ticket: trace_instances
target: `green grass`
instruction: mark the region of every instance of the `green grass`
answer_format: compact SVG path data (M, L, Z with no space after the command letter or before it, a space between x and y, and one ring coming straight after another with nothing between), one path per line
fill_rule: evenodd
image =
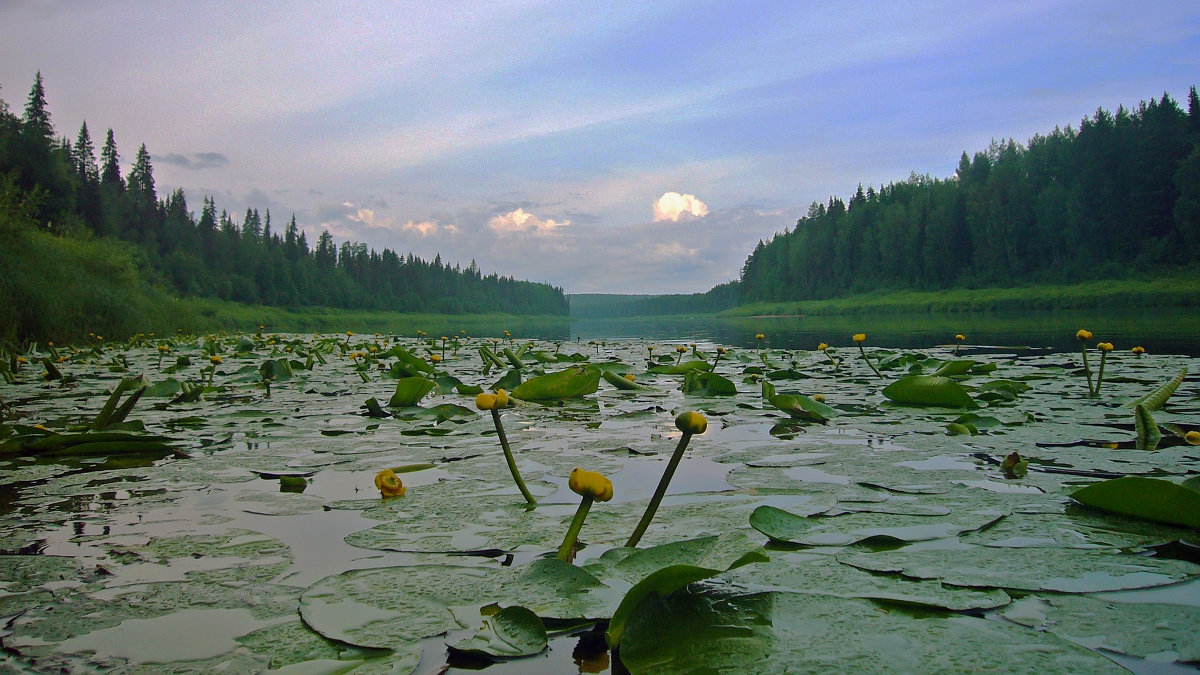
M502 336L506 329L518 338L568 339L570 324L569 316L551 316L406 314L394 312L321 308L288 309L193 297L179 298L156 287L149 279L135 246L114 240L57 236L39 231L10 229L0 232L0 340L15 342L26 340L50 340L63 344L84 342L90 333L119 340L141 333L160 335L242 330L253 331L261 325L272 331L303 332L380 332L415 335L419 329L434 337L460 335L460 330L474 336Z
M1200 304L1200 276L1180 274L1150 279L1131 279L1093 281L1068 285L1047 284L1016 288L953 289L942 291L884 291L832 299L748 304L721 312L719 316L733 317L802 315L821 316L888 313L893 314L1052 310L1108 308L1189 307Z

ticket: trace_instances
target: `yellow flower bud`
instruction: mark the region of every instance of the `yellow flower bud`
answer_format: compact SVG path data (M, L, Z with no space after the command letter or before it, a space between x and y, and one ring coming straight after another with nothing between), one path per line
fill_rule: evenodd
M600 473L585 470L577 467L571 472L568 483L571 490L582 496L590 496L593 500L602 502L611 500L614 494L612 482Z
M496 408L504 408L510 406L510 400L506 391L502 388L497 390L495 396L496 404Z
M686 434L703 434L707 427L707 420L704 415L696 411L686 411L677 416L675 423L677 428Z
M480 393L476 398L476 407L480 410L493 410L497 408L497 397L495 394L485 393Z
M681 353L685 353L688 349L683 345L677 345L675 349L676 352Z
M825 351L830 346L826 343L822 342L816 347L820 351Z
M442 359L440 355L436 354L432 354L430 357L431 362L435 363L439 363Z
M1200 445L1200 431L1195 430L1191 430L1185 434L1184 438L1187 443L1191 445Z
M815 394L812 398L814 399L813 400L817 402L824 403L826 402L826 397L822 394Z
M1097 348L1102 351L1107 352L1114 350L1112 343L1107 342L1097 343Z
M385 469L376 474L374 481L375 485L380 491L383 498L403 496L406 492L406 488L402 483L401 479L396 475L392 469Z
M632 373L628 373L624 375L624 379L625 379L631 382L635 382L636 381L636 377Z
M1084 329L1080 329L1076 335L1077 339L1082 341L1086 341L1092 339L1093 335L1090 331Z
M961 334L955 334L955 339L960 342L965 341L966 337L965 335Z
M220 355L212 355L209 360L213 365L217 365L222 363L222 359Z
M29 362L27 358L23 356L19 356L16 358L16 362L19 363L24 364L28 364Z
M1131 352L1137 355L1140 355L1145 353L1145 349L1140 346L1136 346L1132 348Z
M852 336L852 340L857 343L863 343L866 339L866 333L857 333Z
M762 333L758 333L754 336L756 340L765 340L766 335Z

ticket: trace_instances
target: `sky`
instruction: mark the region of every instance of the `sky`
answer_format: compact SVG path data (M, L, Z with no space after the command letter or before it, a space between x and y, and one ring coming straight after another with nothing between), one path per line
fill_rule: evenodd
M1181 103L1200 78L1200 2L1086 0L878 2L676 1L280 2L0 1L0 98L19 114L40 70L55 131L73 141L85 120L97 148L112 128L125 172L143 142L151 155L159 197L181 188L197 214L206 195L240 222L247 208L269 211L277 228L294 215L312 245L323 229L335 237L467 267L473 259L484 272L554 284L569 293L692 293L735 278L756 243L794 225L812 202L906 179L913 173L950 178L962 153L983 151L994 138L1025 141L1093 114L1168 94Z

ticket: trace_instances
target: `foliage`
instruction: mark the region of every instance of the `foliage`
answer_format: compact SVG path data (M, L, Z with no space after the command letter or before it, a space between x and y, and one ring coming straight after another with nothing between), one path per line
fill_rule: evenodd
M1200 115L1193 86L1186 113L1167 95L1112 114L1102 109L1081 122L1078 130L1069 127L1033 137L1024 147L1012 140L998 141L970 158L964 151L955 176L946 180L917 175L877 189L860 186L848 203L837 197L812 205L795 226L758 245L742 267L739 289L741 303L825 298L882 288L939 289L962 285L1012 286L1016 280L1063 281L1114 275L1133 265L1185 264L1200 251L1200 133Z
M273 226L271 214L248 208L240 223L206 196L198 220L190 209L180 188L166 196L157 195L151 156L145 145L139 147L128 175L121 177L115 139L109 129L98 167L86 123L81 127L75 144L56 138L46 108L45 89L39 72L22 119L14 116L0 100L0 235L13 257L27 255L33 247L48 246L46 238L11 239L18 233L37 231L63 236L113 238L130 243L140 275L113 274L122 285L158 282L177 294L287 307L325 306L364 309L455 314L495 312L567 315L568 304L561 288L481 272L473 261L467 267L445 264L438 255L431 261L385 249L379 253L360 243L344 242L338 247L326 230L312 248L293 216L284 228ZM0 289L0 300L14 299L12 306L38 307L23 300L38 285L54 300L73 301L71 285L46 284L41 252L31 262L5 270L10 282ZM8 330L24 340L56 334L25 316L18 322L7 322ZM84 307L83 325L119 324L104 315L117 309ZM89 242L63 245L83 250L83 257L110 255L110 245ZM42 315L57 315L56 304L41 305ZM110 299L117 308L125 299L120 292ZM60 264L47 270L79 269ZM103 291L91 296L105 298Z

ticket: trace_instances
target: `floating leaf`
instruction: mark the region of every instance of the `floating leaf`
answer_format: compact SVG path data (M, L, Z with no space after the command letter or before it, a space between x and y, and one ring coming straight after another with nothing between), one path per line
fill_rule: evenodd
M402 378L397 381L395 392L388 403L389 407L407 407L416 406L423 397L435 388L435 383L429 379L418 377Z
M949 377L957 376L966 374L974 369L979 363L973 360L952 360L945 362L934 371L933 375Z
M601 373L604 380L618 389L623 390L647 390L651 388L628 379L622 375L608 368L603 368Z
M600 369L594 366L572 366L562 371L534 377L522 383L512 391L512 395L519 399L530 401L538 401L561 400L579 397L596 392L601 374Z
M763 562L770 559L761 551L756 550L748 552L723 569L718 569L688 565L673 565L659 569L635 584L626 594L610 620L606 635L606 639L611 649L619 646L627 623L637 610L640 603L647 598L654 596L663 597L687 585L754 562Z
M839 413L833 408L804 395L796 394L776 394L774 386L770 383L763 381L762 386L763 396L772 406L796 419L819 422L825 422L834 417Z
M484 624L476 635L450 646L452 650L468 653L504 657L517 657L534 655L544 651L548 645L548 637L542 621L534 612L522 606L509 606L485 619Z
M293 376L293 370L288 360L284 359L268 359L259 366L259 372L263 380L279 381L290 380Z
M1107 511L1155 521L1188 527L1200 528L1200 492L1167 480L1137 476L1127 476L1120 478L1095 483L1070 493L1070 497L1083 504Z
M707 371L711 370L711 365L707 361L699 360L694 360L671 365L661 365L650 368L648 372L656 374L662 374L677 375L695 371Z
M887 386L882 393L889 399L899 404L965 408L975 408L979 406L959 383L949 378L935 375L913 375L901 378Z
M852 513L845 515L814 518L798 515L767 505L757 507L750 517L750 525L777 542L800 544L810 546L845 546L870 540L900 542L913 542L950 537L990 526L1005 515L992 512L962 513L947 517L878 513Z
M687 394L702 396L730 396L738 393L734 383L718 374L709 372L693 370L685 374L685 378L682 387L682 391Z

